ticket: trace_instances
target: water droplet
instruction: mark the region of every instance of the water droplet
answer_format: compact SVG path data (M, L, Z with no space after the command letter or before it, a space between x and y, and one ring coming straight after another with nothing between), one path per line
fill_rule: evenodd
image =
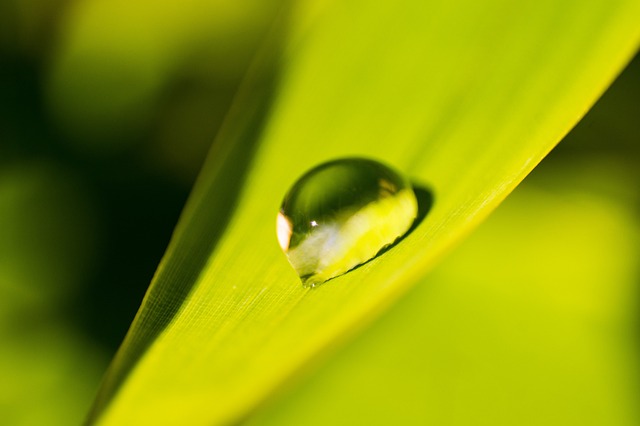
M391 245L408 231L417 216L418 206L415 194L408 180L390 168L376 161L356 158L349 158L328 162L314 168L302 176L293 186L284 198L277 220L277 236L280 245L305 286L313 287L344 273L373 258L383 249Z

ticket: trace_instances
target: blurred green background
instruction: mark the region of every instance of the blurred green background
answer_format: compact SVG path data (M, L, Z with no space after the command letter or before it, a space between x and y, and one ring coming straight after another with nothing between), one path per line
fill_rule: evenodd
M280 2L262 2L249 7L230 1L189 0L178 3L142 1L132 4L117 0L7 0L0 3L0 378L0 424L79 424L90 405L104 370L125 334L164 251L185 200L242 79L280 7ZM640 148L640 59L636 58L586 117L485 225L429 278L373 327L388 327L394 353L418 354L405 362L443 367L430 373L431 385L420 385L378 355L363 364L357 359L380 347L380 331L363 336L342 351L301 387L252 420L257 423L307 422L318 396L346 383L363 392L358 401L328 401L316 423L336 423L335 413L368 411L372 421L392 412L404 413L405 422L430 421L437 424L458 406L484 407L487 424L507 424L541 406L529 424L547 424L550 413L564 412L537 399L547 387L556 390L553 399L587 411L595 402L604 406L593 424L633 424L639 420L638 353L639 216ZM444 319L453 325L448 337L427 332L420 342L390 326L404 314L428 324ZM421 317L428 307L411 306L411 300L437 300L438 287L456 288L461 298L442 302L461 310ZM394 409L375 399L408 388L412 396ZM424 342L439 342L450 349L459 338L458 350L439 352ZM501 419L495 416L499 409L486 401L499 399L509 408ZM462 355L470 351L482 353L481 362L467 362ZM471 424L473 419L463 415L447 420L451 424ZM501 389L515 383L522 388L515 396ZM564 413L560 423L571 424L571 413ZM435 392L438 383L450 391ZM373 373L378 380L363 381ZM459 320L473 314L474 321ZM362 364L360 373L351 367Z

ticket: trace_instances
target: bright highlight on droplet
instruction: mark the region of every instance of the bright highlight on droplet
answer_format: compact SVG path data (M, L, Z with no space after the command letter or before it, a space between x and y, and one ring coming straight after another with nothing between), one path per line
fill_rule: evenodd
M277 236L280 245L305 286L313 287L344 273L373 258L383 249L392 244L409 230L417 216L418 208L417 200L409 181L393 170L377 161L355 158L331 161L316 167L305 174L295 183L284 198L277 220Z

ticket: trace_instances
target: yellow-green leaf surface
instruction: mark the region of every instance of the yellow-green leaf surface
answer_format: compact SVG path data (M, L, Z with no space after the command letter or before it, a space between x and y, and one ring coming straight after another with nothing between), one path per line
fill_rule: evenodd
M282 75L260 126L254 119L265 110L261 100L237 103L208 160L142 306L104 381L90 419L104 425L141 424L224 424L240 420L316 356L366 323L424 275L448 249L491 211L583 115L632 55L640 38L640 3L634 0L550 1L516 3L504 0L480 2L408 1L379 3L364 1L300 2L294 9L281 56ZM394 166L431 191L434 204L420 225L397 246L367 264L315 289L304 289L276 242L275 219L283 194L302 173L324 161L345 156L365 156ZM241 178L253 141L257 144L245 180ZM244 89L257 94L270 90L250 81Z
M372 326L301 384L252 418L248 425L452 425L530 426L602 425L631 426L640 424L637 331L639 234L637 217L626 194L637 194L635 174L619 162L608 163L600 157L578 163L561 162L555 168L543 167L546 179L527 179L469 239Z

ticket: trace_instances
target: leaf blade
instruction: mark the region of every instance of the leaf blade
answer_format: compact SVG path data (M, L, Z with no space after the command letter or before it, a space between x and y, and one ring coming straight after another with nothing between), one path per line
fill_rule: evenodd
M509 2L495 1L486 10L458 9L453 5L412 3L381 6L329 3L319 10L310 6L312 18L296 16L294 21L305 23L290 36L284 60L286 70L257 152L233 216L202 270L175 316L146 349L110 404L107 397L97 405L97 413L106 408L101 424L116 424L123 419L164 423L183 420L186 412L190 423L223 423L236 420L316 355L375 316L418 279L494 208L580 118L632 54L640 37L634 23L640 12L632 1L579 3L567 2L557 11L554 2L536 3L517 11ZM275 235L275 214L288 185L306 170L328 159L355 155L378 158L406 172L435 191L435 206L421 225L398 246L368 264L311 292L302 288L278 247ZM154 327L172 304L171 274L179 281L182 272L176 258L190 255L170 249L148 294L165 274L166 284L153 298L147 297L138 315L150 318L150 323L135 321L121 352ZM211 173L195 190L190 209L203 214L216 203L203 202L208 190L225 182ZM570 30L545 34L560 21ZM213 168L222 160L213 157L206 167ZM423 75L432 64L439 64L431 74ZM184 244L195 244L200 236L195 235ZM371 68L371 52L379 54ZM452 39L438 48L437 41ZM172 245L182 238L179 230ZM504 16L513 20L504 25Z

